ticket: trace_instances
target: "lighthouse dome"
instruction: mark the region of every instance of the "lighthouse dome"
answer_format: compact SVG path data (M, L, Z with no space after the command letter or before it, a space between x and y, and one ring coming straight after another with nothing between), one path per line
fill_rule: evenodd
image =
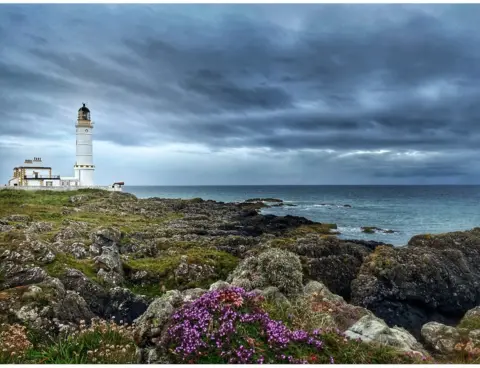
M90 111L86 106L84 102L83 105L78 111L81 112L90 112Z

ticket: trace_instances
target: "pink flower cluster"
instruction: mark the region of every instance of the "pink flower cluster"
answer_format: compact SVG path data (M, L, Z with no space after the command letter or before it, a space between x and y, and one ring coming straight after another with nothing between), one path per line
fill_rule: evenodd
M172 354L180 361L198 363L203 357L213 363L261 363L307 363L302 357L296 357L289 353L289 348L293 345L298 344L309 347L312 351L321 351L324 343L317 338L315 333L311 334L301 330L291 331L280 321L272 320L259 304L261 297L252 292L245 292L243 288L234 287L223 290L208 292L198 299L185 305L172 316L173 322L168 331L168 345L171 349Z

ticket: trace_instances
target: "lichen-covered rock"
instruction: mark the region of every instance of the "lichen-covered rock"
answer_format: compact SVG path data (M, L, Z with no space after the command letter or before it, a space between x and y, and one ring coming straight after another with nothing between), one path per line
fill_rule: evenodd
M188 262L188 257L184 255L181 258L180 264L178 266L173 272L178 284L186 283L197 282L210 279L215 276L215 269L213 266L206 264L197 264Z
M74 258L79 259L83 259L87 258L88 254L84 243L80 242L76 242L72 243L67 242L65 243L61 241L56 242L51 245L58 251L63 253L72 255Z
M41 233L48 232L53 230L53 226L51 223L45 222L34 222L30 224L30 225L27 229L28 232L35 233Z
M480 307L475 307L467 312L459 323L457 327L449 326L436 322L430 322L425 324L421 330L421 335L427 346L440 355L448 356L460 352L471 355L480 356Z
M136 343L139 348L144 348L153 345L151 340L160 337L164 327L175 308L172 303L171 295L165 295L154 300L149 306L145 313L140 316L139 318L134 321L135 330L134 331L134 338Z
M461 340L461 336L457 328L449 326L436 322L429 322L422 327L421 331L421 335L425 342L427 346L434 350L435 352L443 354L449 354L454 352L456 346Z
M7 222L8 221L15 222L29 222L32 220L30 216L26 215L18 214L13 214L6 217Z
M304 288L303 298L308 304L303 308L307 308L312 312L319 316L322 315L322 323L326 325L326 326L335 327L343 331L349 328L362 318L363 316L373 315L371 312L364 308L349 304L340 296L332 293L323 283L316 281L310 281Z
M263 296L266 300L271 302L278 306L287 306L291 304L287 297L281 293L277 287L269 286L271 287L268 287L263 290L261 290L259 294Z
M423 355L427 354L423 347L421 345L409 332L402 328L396 327L391 328L382 320L372 315L367 315L362 318L345 332L346 336L353 339L360 339L366 342L374 342L394 347L399 350L409 352L417 352Z
M123 281L123 271L122 262L120 258L119 250L115 244L110 246L106 246L102 247L101 254L94 258L95 265L99 271L98 276L102 278L106 282L111 285L120 285Z
M0 292L0 321L4 323L19 323L28 324L30 327L46 331L58 331L61 325L78 325L80 320L89 320L94 317L83 298L73 291L66 291L60 281L55 278L47 277L44 282L38 284L13 288Z
M65 226L55 235L53 239L55 242L59 241L67 243L72 240L77 239L86 239L88 235L88 227L89 227L88 223L77 221L68 220L64 220L61 224Z
M201 296L206 292L206 290L199 288L196 288L192 289L188 289L182 292L182 299L184 303L186 302L190 302L197 299Z
M297 255L290 252L277 249L271 249L261 253L255 257L250 257L242 261L229 277L228 280L232 285L243 287L247 290L252 290L258 288L264 288L268 286L276 286L283 293L288 296L297 294L302 292L303 287L302 282L302 267L299 259Z
M309 281L305 286L303 290L305 296L309 296L314 295L319 297L325 300L335 302L345 302L345 300L340 296L332 293L323 283L316 281Z
M210 285L209 290L210 291L226 289L230 287L230 284L227 282L220 280Z
M93 244L95 244L101 248L106 247L111 247L114 243L116 244L120 242L121 236L121 232L117 229L108 227L110 228L101 228L92 233L90 238Z
M19 286L25 286L42 282L48 276L45 270L39 267L25 267L18 265L12 265L12 267L7 268L3 274L3 279L0 283L0 290L7 289ZM0 268L0 274L2 271L1 266Z

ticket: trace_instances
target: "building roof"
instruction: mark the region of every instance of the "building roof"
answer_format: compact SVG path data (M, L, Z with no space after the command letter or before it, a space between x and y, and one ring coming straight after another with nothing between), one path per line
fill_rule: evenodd
M51 167L47 167L33 166L20 166L18 167L14 167L14 171L16 169L23 169L21 168L30 169L51 169Z

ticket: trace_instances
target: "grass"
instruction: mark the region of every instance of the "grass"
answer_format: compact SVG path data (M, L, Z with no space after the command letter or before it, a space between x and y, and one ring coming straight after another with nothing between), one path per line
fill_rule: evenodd
M44 267L48 274L53 277L60 277L64 275L67 268L71 268L79 270L91 279L98 282L99 281L96 275L96 271L93 260L87 259L77 259L72 256L68 254L62 253L57 253L54 261Z
M0 352L0 364L22 363L27 364L89 364L93 363L106 364L129 364L136 363L136 353L131 328L104 322L96 322L90 327L83 325L76 331L70 334L52 338L45 333L34 330L27 331L24 327L13 325L6 326L0 335L0 343L3 348Z

